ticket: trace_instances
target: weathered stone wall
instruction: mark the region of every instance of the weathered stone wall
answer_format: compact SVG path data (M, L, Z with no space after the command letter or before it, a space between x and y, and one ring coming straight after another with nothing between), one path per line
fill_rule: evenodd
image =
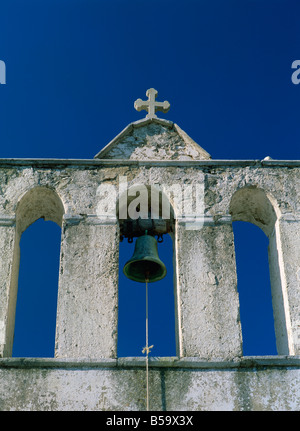
M194 358L177 359L150 359L149 378L149 409L153 411L256 411L300 410L300 359L292 357L253 357L234 361L200 361ZM145 359L128 358L118 360L88 361L33 359L0 359L0 410L9 411L19 410L42 411L102 411L146 411L145 387L146 383L145 366Z
M175 281L178 355L181 359L193 357L202 363L192 367L180 365L151 369L151 379L157 387L153 409L226 409L230 410L263 409L298 409L300 404L297 389L299 377L299 365L289 368L291 357L300 353L299 318L300 288L300 161L204 161L82 160L0 160L0 355L5 358L11 356L19 257L18 244L22 231L39 217L49 218L62 226L60 276L59 280L55 362L65 358L64 366L59 363L39 366L29 361L26 366L17 360L1 359L0 369L2 409L80 409L94 410L98 409L135 410L144 409L143 389L144 371L138 363L124 366L113 361L114 367L100 365L88 367L90 362L103 358L114 361L116 356L118 303L118 256L119 230L117 220L108 220L97 213L99 198L96 191L102 183L115 185L118 190L120 176L127 176L128 186L136 184L204 184L204 224L202 229L190 231L185 229L185 221L175 215ZM234 220L250 221L263 229L270 239L270 263L278 354L289 355L277 370L273 363L247 368L245 362L235 368L223 366L203 370L203 363L210 364L216 357L225 364L242 357L242 345L232 226ZM119 390L121 383L129 389L127 395ZM74 359L85 362L76 369ZM107 399L102 395L105 391L110 394Z

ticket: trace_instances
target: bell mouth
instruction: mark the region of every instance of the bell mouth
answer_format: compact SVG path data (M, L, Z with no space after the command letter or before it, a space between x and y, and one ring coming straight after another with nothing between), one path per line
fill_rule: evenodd
M154 260L149 260L146 255L145 258L134 261L130 261L124 266L123 271L127 278L139 282L146 282L144 281L153 282L158 281L162 279L166 276L167 271L165 265L161 262L157 262Z
M132 258L124 265L123 271L126 277L132 280L140 282L144 282L146 281L151 282L158 281L165 277L167 272L166 268L164 264L159 258L157 250L157 242L155 238L147 234L147 230L144 235L140 237L136 240L134 253Z

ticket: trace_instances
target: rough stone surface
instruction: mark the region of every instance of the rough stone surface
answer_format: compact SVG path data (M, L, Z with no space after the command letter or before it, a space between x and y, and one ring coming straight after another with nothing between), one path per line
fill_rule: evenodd
M64 226L65 233L61 251L61 263L58 304L56 340L56 357L75 357L103 358L117 357L117 339L118 275L117 256L119 239L117 229L113 226L90 225L85 222L74 225Z
M95 156L95 158L145 160L196 160L211 159L210 155L202 148L197 144L177 125L168 121L159 119L154 119L150 120L144 120L134 123L126 128L117 137Z
M144 120L128 127L93 160L34 160L18 159L0 160L0 357L0 410L145 410L145 369L139 358L117 359L118 285L118 259L120 226L115 212L110 218L98 209L119 201L121 194L119 177L126 177L127 186L132 190L140 185L163 185L170 189L174 186L194 187L198 185L203 203L199 229L187 229L187 220L179 211L175 193L167 195L173 210L174 280L177 353L178 358L152 363L150 367L150 386L154 394L151 400L153 410L298 410L300 403L299 392L300 344L300 161L226 161L214 160L175 125L164 120ZM19 266L19 242L23 231L40 217L54 221L62 228L55 357L50 360L17 360L11 358ZM232 223L237 220L254 223L262 229L269 239L270 272L277 347L279 356L263 360L242 358L242 340ZM182 202L190 209L191 199L185 196ZM102 185L110 186L109 193L101 194Z
M179 297L181 322L179 326L182 332L180 337L182 352L181 356L193 356L201 358L209 358L214 357L231 358L242 355L242 348L241 329L239 319L239 305L237 289L237 282L234 264L234 246L232 229L230 225L221 226L204 226L200 231L187 231L183 225L178 228L178 250L184 249L185 253L178 253L178 266L181 270L178 274ZM224 261L223 255L228 255L228 260Z
M196 358L185 358L189 361L163 359L150 361L149 378L150 411L275 411L298 410L300 401L300 359L263 357L230 362L218 361L201 362ZM0 411L6 411L125 411L146 411L145 386L145 361L135 357L115 362L66 361L54 362L50 360L23 359L0 360Z

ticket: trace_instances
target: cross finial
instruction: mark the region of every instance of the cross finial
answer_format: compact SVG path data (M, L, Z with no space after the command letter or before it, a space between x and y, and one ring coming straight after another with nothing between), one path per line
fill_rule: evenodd
M134 106L137 111L145 110L149 112L145 117L151 119L153 118L157 118L156 114L154 113L157 111L161 111L165 113L170 109L170 104L168 101L160 102L156 102L155 100L158 93L154 88L151 88L147 90L146 95L148 98L147 102L140 99L138 99L134 102Z

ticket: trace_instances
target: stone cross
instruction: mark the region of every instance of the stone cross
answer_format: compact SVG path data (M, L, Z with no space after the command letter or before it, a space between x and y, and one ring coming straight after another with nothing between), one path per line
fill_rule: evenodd
M148 98L147 102L140 99L138 99L134 102L134 106L137 111L145 110L149 112L145 117L151 119L154 118L158 118L155 114L156 111L161 111L165 113L170 109L170 104L168 101L160 102L156 102L155 100L158 93L154 88L151 88L147 90L146 95Z

